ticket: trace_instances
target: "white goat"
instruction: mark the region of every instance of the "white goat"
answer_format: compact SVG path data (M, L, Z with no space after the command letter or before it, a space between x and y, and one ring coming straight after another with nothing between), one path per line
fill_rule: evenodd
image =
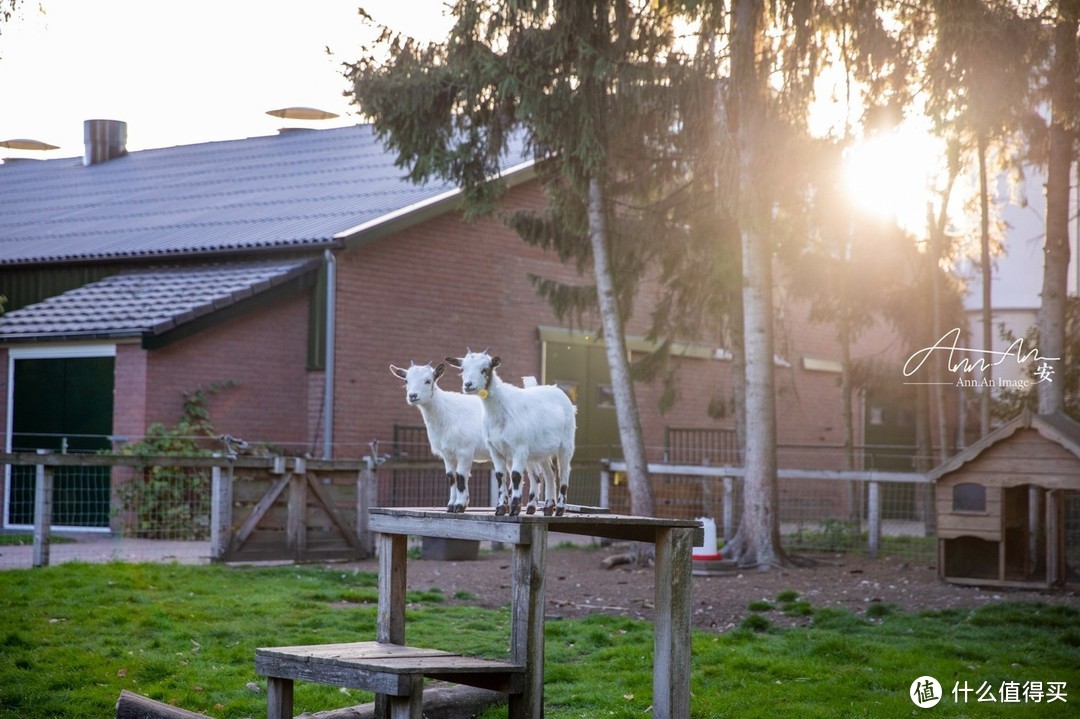
M491 457L483 434L483 407L479 397L444 391L436 385L446 366L418 365L411 363L407 370L390 364L391 373L405 381L407 404L418 407L424 420L432 452L443 460L451 490L446 512L463 513L469 504L468 484L473 461L490 461ZM536 489L540 476L550 477L550 463L537 463L530 466L531 486L528 514L534 513L536 508Z
M462 358L447 357L445 361L461 370L463 392L481 397L484 410L484 430L500 489L500 503L496 508L496 514L517 514L520 510L522 476L529 464L539 462L546 466L554 458L557 463L559 478L558 493L554 485L554 477L545 472L544 514L560 516L564 513L570 473L570 463L574 450L576 423L576 408L565 393L555 385L543 385L521 388L503 382L494 371L502 362L498 356L490 356L486 350L480 353L469 352ZM510 498L509 507L504 503L508 494Z

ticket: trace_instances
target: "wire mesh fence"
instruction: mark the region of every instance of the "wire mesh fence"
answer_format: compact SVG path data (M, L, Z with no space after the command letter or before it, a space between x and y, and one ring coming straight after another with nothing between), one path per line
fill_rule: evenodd
M185 561L209 561L213 514L212 469L208 466L183 466L182 462L137 466L132 461L111 467L101 455L86 455L54 468L50 526L54 534L53 561L75 558L92 560L164 558ZM780 532L787 551L874 554L934 565L937 559L936 512L931 486L921 475L863 470L860 476L831 468L844 465L835 452L789 447L782 454L788 461L778 480ZM371 506L445 506L449 485L441 465L431 454L422 427L401 426L384 452L371 451ZM736 474L708 465L654 466L651 481L659 518L715 518L722 540L737 532L742 503L742 481ZM0 536L0 567L31 566L31 558L24 548L31 544L34 527L36 467L25 459L5 466L4 526ZM629 492L623 475L594 464L575 465L568 499L571 504L607 507L615 513L630 513ZM1080 491L1063 493L1064 550L1070 567L1080 567ZM476 465L470 487L472 507L492 506L490 465ZM694 458L730 456L712 438L684 444L678 456ZM793 470L790 465L795 460L826 469Z

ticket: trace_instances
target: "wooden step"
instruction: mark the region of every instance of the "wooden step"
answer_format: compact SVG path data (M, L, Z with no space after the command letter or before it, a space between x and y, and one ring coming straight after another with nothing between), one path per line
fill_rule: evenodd
M420 676L489 689L509 694L520 694L524 689L525 665L481 659L446 651L375 642L355 642L351 643L261 648L257 649L255 663L257 673L264 676L361 689L392 696L409 696L413 691L413 677Z

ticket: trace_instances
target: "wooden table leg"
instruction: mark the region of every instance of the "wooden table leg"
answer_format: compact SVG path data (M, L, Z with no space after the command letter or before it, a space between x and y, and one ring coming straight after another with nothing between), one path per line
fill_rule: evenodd
M532 524L531 541L526 544L515 544L513 551L512 569L511 626L511 647L512 661L524 664L526 668L525 689L521 698L509 696L509 715L511 719L542 719L543 713L545 587L545 568L548 534L547 524Z
M267 719L293 719L293 679L267 677Z
M378 600L376 640L384 643L405 644L405 612L407 577L407 535L380 534L377 541L379 568L378 577ZM396 709L392 708L386 695L375 695L376 717L388 717Z
M653 714L656 719L679 719L690 716L690 701L692 581L691 564L694 530L679 528L663 528L656 531Z
M391 719L423 719L422 708L423 686L423 676L416 675L410 677L411 687L409 695L401 697L396 696L388 697L389 711L383 715ZM380 717L377 711L375 717Z

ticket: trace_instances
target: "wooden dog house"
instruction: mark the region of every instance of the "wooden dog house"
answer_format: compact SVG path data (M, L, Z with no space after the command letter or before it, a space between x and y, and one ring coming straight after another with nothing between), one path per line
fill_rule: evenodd
M1076 527L1067 532L1067 518L1074 524L1080 497L1080 424L1063 414L1039 415L1025 412L928 473L935 486L938 533L938 576L952 583L1042 588L1063 584L1069 579L1069 550L1076 552Z

